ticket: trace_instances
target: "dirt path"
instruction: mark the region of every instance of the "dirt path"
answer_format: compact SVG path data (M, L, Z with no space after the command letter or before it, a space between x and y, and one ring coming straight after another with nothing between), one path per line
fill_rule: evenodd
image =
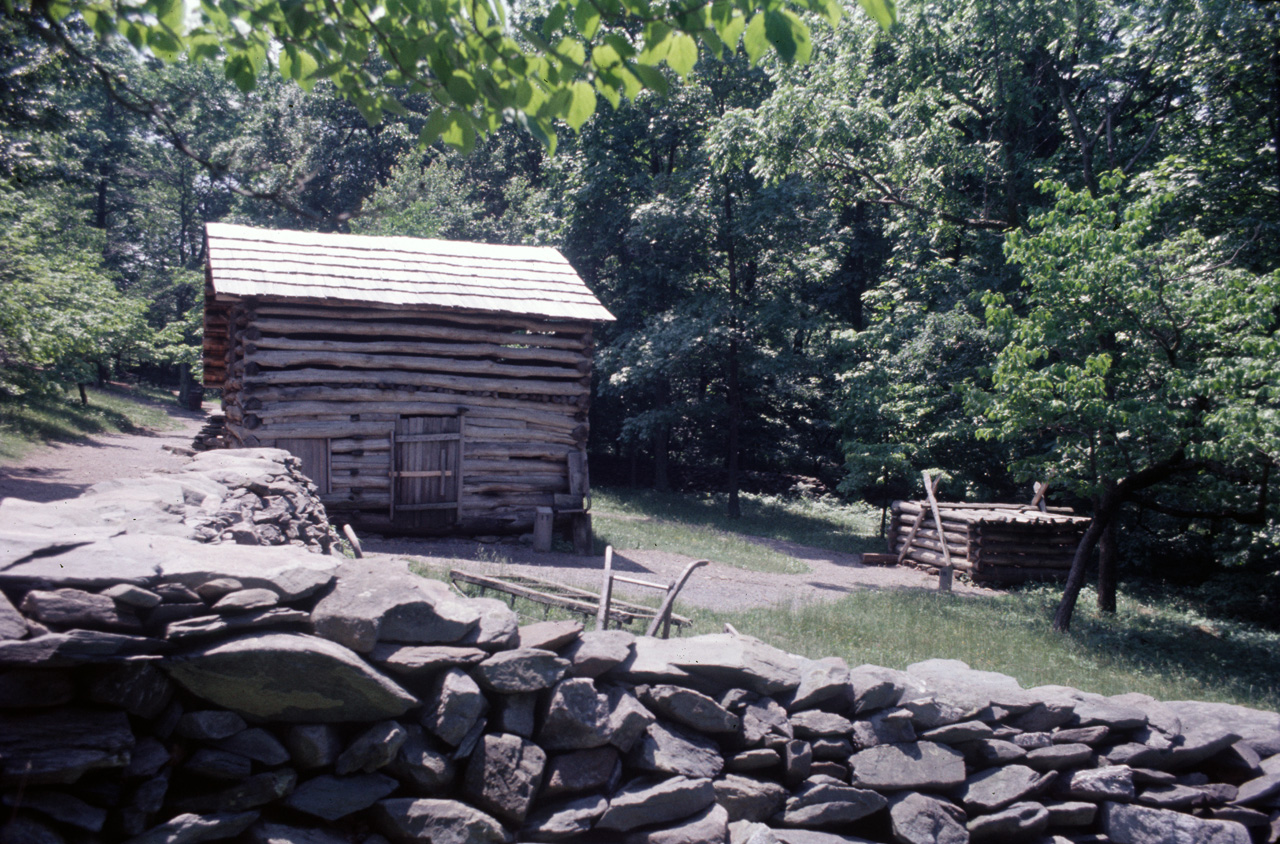
M697 570L681 594L681 604L727 611L782 605L801 605L838 598L853 591L872 589L936 589L936 578L908 568L863 566L859 553L841 553L769 540L757 540L804 562L809 571L801 575L747 571L717 560ZM186 449L204 421L205 415L175 408L165 408L178 427L168 431L95 436L81 443L50 445L8 466L0 466L0 499L10 497L42 502L76 497L94 483L115 478L137 477L159 470L181 467L188 458L165 448ZM406 557L436 568L459 568L478 573L528 575L598 591L604 558L560 553L537 554L527 546L508 542L484 543L468 540L412 539L369 536L361 538L369 557ZM674 580L694 558L679 554L653 550L620 550L614 555L614 570L643 579L664 583ZM656 592L624 586L617 591L623 597L651 598ZM992 595L994 591L957 583L956 590L959 594Z
M936 589L938 579L913 569L862 565L860 554L836 552L761 539L803 561L810 570L802 575L747 571L717 560L696 570L680 595L680 603L714 610L737 611L760 607L809 605L817 601L833 601L852 592L871 589ZM418 561L435 568L458 568L474 573L530 576L599 591L604 558L560 553L536 553L524 545L453 540L390 538L370 536L361 540L368 556L393 556ZM620 550L614 555L614 570L642 579L665 583L674 580L694 558L674 553L648 550ZM968 595L996 595L995 591L957 582L955 592ZM624 596L652 598L654 591L621 586L617 591Z
M205 414L166 406L166 411L178 427L167 431L130 434L112 434L96 435L82 442L53 444L36 450L17 461L0 467L0 500L8 497L44 502L77 497L92 484L109 479L138 477L158 470L182 466L190 458L169 452L165 447L189 448L193 437L205 421Z

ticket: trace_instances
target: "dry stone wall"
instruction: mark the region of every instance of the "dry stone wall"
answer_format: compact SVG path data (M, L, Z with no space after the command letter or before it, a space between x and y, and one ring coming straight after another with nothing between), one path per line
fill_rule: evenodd
M126 534L189 538L207 544L268 545L293 545L327 553L337 540L314 484L302 473L300 460L282 449L220 450L199 454L179 470L98 483L77 499L42 503L13 499L0 499L0 530L33 535L38 543L51 534L69 542L82 542Z
M1093 842L1217 844L1276 841L1280 830L1280 715L1242 707L1126 695L1103 697L1064 687L1021 688L1013 679L942 659L901 670L799 657L735 633L659 641L618 631L586 632L574 621L521 626L504 603L466 598L397 564L321 555L294 546L211 546L181 532L65 535L7 521L0 525L0 842L175 844L206 841L306 844L573 842L609 844L838 844L842 842Z

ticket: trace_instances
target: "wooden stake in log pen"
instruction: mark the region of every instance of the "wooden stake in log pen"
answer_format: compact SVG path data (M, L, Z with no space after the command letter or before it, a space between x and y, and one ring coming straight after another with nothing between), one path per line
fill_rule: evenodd
M944 534L944 529L935 494L938 482L926 472L922 472L922 476L927 499L936 528L939 534ZM938 587L939 591L950 592L952 588L954 570L949 545L945 542L940 543L945 565L939 572L939 580Z

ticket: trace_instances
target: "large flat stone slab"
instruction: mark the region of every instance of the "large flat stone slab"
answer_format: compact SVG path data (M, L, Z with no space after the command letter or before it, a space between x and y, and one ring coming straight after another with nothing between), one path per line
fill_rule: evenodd
M666 660L671 666L711 680L727 687L747 688L762 694L771 695L799 688L803 666L800 660L781 650L752 637L722 633L666 640Z
M1166 703L1166 707L1177 715L1185 732L1212 727L1229 730L1246 742L1263 758L1280 753L1280 713L1266 711L1231 704L1190 701L1175 701Z
M35 588L80 588L95 592L123 582L145 587L162 582L183 584L191 589L216 578L235 578L246 588L269 588L287 602L316 593L333 581L340 558L318 555L293 546L236 546L235 551L175 536L128 534L67 548L57 553L23 559L0 571L0 588L24 590ZM54 551L64 546L50 545Z
M1102 830L1117 844L1233 844L1250 844L1251 838L1246 828L1237 822L1204 819L1179 812L1143 806L1115 803L1104 803L1102 807Z
M76 782L85 772L103 768L122 768L128 764L135 740L126 714L122 711L106 712L75 708L59 708L34 714L0 715L0 786L32 785Z
M374 721L397 717L419 704L416 698L341 645L310 635L282 633L262 633L243 636L169 658L163 665L175 680L196 696L252 718L296 723Z
M933 659L909 665L905 672L923 682L928 692L964 708L979 710L994 704L1012 713L1018 713L1030 709L1036 702L1035 698L1020 686L1016 679L1003 673L975 670L960 660L942 659Z
M961 785L966 780L963 754L949 747L924 741L875 746L854 754L851 758L854 785L881 791L915 790L926 791L948 791Z
M460 642L480 624L481 614L469 601L456 595L442 582L411 574L405 561L360 561L346 561L338 568L335 588L319 602L311 614L315 633L360 653L372 653L379 641L409 644L449 644Z

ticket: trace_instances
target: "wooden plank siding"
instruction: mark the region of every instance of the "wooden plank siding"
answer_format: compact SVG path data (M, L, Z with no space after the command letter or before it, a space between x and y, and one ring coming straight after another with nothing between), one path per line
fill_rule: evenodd
M259 231L236 226L210 225L205 349L207 385L221 387L229 437L241 447L279 446L298 454L321 488L325 504L336 517L383 532L438 533L514 532L531 530L537 507L554 507L567 514L583 510L588 493L570 470L585 463L594 321L611 318L555 250L426 241Z

